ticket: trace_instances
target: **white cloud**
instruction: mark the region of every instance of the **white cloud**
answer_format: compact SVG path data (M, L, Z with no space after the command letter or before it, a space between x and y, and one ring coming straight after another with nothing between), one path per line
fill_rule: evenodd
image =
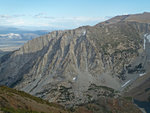
M75 21L79 22L94 21L102 21L106 19L108 17L55 17L49 16L45 13L41 13L34 15L33 18L38 19L42 19L46 21L49 20L51 22L63 22L74 21L75 23Z
M17 19L17 22L16 20L12 21L14 20L9 20L9 22L11 25L18 26L26 24L25 23L23 19Z
M45 13L38 13L40 14L32 15L33 16L25 15L0 15L0 25L17 26L39 26L37 27L43 26L50 27L63 28L67 29L68 27L68 29L78 27L84 25L92 25L97 24L97 23L105 20L109 18L105 17L83 17L85 16L81 17L54 17L50 16Z
M57 27L62 28L74 28L85 25L94 25L98 23L107 19L107 17L83 17L85 16L81 17L54 17L47 15L45 14L47 13L40 13L38 14L33 16L33 20L34 19L40 23L40 25L49 26Z
M44 18L46 15L46 13L42 12L43 13L39 13L33 16L36 18Z
M20 16L20 14L18 15L19 14L15 15L9 15L1 14L0 17L0 19L9 19L21 17L26 16L21 14Z
M7 25L8 26L13 26L24 25L24 20L20 18L10 17L12 16L7 16L3 17L5 16L0 16L0 25L3 26Z
M7 19L12 17L8 15L0 15L0 19Z

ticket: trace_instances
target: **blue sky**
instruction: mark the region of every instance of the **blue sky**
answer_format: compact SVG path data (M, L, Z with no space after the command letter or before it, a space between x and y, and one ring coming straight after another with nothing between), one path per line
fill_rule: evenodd
M117 15L130 14L146 12L150 12L150 0L0 0L0 26L24 26L33 27L33 26L47 29L51 27L54 28L58 28L62 29L62 28L66 29L75 28L84 25L93 25L97 23L105 20Z

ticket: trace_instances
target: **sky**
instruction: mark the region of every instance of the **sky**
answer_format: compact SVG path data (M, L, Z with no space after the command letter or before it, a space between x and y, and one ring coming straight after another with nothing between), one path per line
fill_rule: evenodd
M5 26L22 27L31 28L48 29L52 28L61 29L70 29L85 25L94 25L98 23L108 19L114 16L128 14L133 14L137 13L150 12L150 0L0 0L0 26Z

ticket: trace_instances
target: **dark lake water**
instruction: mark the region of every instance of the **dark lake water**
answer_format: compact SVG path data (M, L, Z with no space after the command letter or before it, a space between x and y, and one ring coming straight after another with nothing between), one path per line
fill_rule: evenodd
M140 101L134 99L134 103L140 107L140 108L144 108L146 112L146 113L150 113L150 102Z

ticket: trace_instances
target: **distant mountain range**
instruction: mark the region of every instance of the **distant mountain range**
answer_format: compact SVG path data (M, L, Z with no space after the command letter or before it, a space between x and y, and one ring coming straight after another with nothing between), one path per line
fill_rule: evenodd
M13 27L0 26L0 34L6 34L13 33L17 34L30 33L36 33L34 34L42 35L42 33L45 34L45 32L49 32L53 30L54 29L50 30L27 30L19 28Z
M19 48L21 46L26 42L29 40L33 40L32 39L48 33L51 31L43 30L35 30L37 31L25 30L21 29L12 27L6 27L0 26L0 49L4 50L5 52L6 50L9 51L14 50Z

